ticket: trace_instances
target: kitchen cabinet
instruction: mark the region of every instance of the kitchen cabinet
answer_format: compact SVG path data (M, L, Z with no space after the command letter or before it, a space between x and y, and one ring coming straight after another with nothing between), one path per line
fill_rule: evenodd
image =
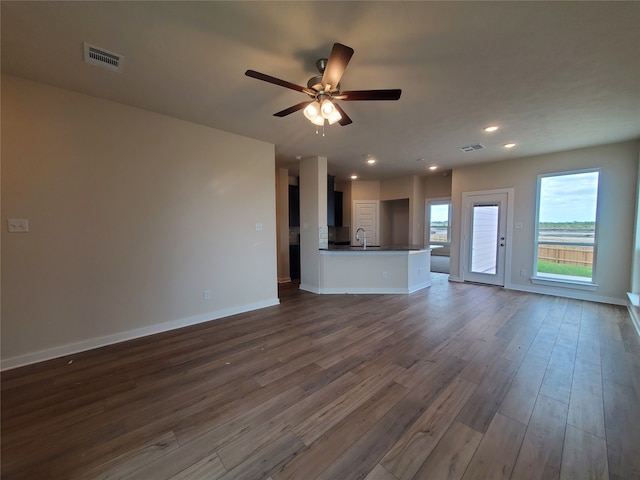
M290 275L291 280L300 279L300 245L290 245L289 248Z
M343 226L343 192L335 191L334 194L334 202L335 222L335 226L339 227Z
M327 226L336 226L335 219L335 198L334 194L335 184L335 176L331 175L328 175L327 182Z
M300 203L299 186L289 185L289 227L296 227L300 226Z

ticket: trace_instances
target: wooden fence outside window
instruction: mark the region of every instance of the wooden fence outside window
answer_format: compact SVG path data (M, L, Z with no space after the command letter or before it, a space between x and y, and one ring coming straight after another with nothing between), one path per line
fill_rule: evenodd
M589 246L573 246L551 245L538 245L538 261L549 262L558 264L573 265L592 267L593 261L593 247Z

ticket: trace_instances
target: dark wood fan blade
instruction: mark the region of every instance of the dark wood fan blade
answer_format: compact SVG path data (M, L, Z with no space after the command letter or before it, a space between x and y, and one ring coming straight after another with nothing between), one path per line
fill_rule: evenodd
M338 122L341 126L345 126L350 124L353 122L350 118L344 111L337 103L334 103L334 107L339 111L342 117Z
M296 112L303 109L313 101L306 101L308 102L303 102L276 113L273 115L279 117L283 117Z
M354 52L352 48L335 42L323 74L322 82L323 88L330 84L330 90L332 91L336 89L345 70Z
M274 77L252 70L247 70L244 75L260 80L277 85L297 91L302 92L307 94L309 89L303 87L281 79Z
M341 92L340 99L344 101L353 101L398 100L403 92L399 89L388 89L386 90L372 90L350 91Z

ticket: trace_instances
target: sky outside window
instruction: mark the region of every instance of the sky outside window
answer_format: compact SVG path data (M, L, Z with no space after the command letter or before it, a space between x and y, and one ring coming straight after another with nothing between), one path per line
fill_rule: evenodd
M430 221L432 224L436 222L448 222L449 218L449 204L435 204L431 205L430 216Z
M597 192L599 172L587 172L584 173L545 177L541 178L539 222L595 222L596 214Z

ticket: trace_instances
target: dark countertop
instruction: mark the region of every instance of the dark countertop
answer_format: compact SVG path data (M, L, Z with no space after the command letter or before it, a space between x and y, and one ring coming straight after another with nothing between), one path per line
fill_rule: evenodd
M425 250L431 248L430 246L410 245L367 245L366 249L360 245L329 245L329 247L325 249L319 249L325 251L394 251L412 251Z

